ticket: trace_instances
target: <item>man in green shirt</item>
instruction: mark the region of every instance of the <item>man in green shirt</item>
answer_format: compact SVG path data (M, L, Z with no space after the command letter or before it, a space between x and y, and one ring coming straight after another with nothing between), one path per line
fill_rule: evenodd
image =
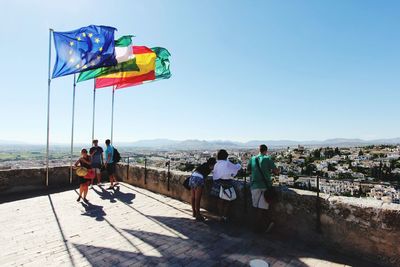
M264 223L267 216L267 211L269 208L269 204L264 197L264 193L268 187L272 187L272 183L271 174L279 175L279 171L276 167L271 157L267 155L268 150L267 146L263 144L259 148L260 153L256 156L253 156L249 161L247 166L247 170L251 173L250 180L250 186L252 198L252 203L254 208L256 208L255 229L257 231L262 231L264 227ZM268 226L267 231L274 225L271 221Z

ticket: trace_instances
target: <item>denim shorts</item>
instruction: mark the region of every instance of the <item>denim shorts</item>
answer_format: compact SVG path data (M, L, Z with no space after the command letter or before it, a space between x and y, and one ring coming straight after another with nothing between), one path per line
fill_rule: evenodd
M233 180L231 179L226 179L228 180L222 179L217 179L219 180L214 180L210 191L210 195L215 197L219 197L220 187L228 188L233 186Z
M192 175L190 178L189 182L189 186L193 189L194 189L198 187L203 187L204 185L204 178L200 177L201 176Z

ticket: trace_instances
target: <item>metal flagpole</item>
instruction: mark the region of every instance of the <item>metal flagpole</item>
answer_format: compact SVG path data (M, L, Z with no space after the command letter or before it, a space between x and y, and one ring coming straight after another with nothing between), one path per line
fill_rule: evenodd
M112 108L111 123L111 137L110 139L112 145L113 142L113 126L114 110L114 98L115 88L113 85L112 96Z
M94 139L94 135L95 119L95 98L96 94L95 79L93 79L94 83L93 90L93 110L92 125L92 138L91 143Z
M51 62L51 35L53 31L54 30L50 28L49 31L49 43L48 72L48 94L47 113L47 134L46 153L46 186L48 186L49 182L49 126L50 118L49 114L50 110L50 98L51 78L50 74Z
M75 104L75 100L76 82L76 75L74 72L73 81L73 95L72 114L72 118L71 137L71 142L70 167L70 184L72 184L73 172L73 150L74 132L74 122Z

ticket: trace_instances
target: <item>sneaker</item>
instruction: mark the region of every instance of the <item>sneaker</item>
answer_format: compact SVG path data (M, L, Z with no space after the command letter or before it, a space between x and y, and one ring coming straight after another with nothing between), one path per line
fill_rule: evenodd
M76 201L79 202L81 199L80 195Z
M269 233L273 227L274 226L274 222L270 222L266 230L265 229L265 233Z
M113 186L111 186L107 188L107 190L111 190L114 189Z
M89 189L93 189L93 185L91 184L89 188Z
M197 217L196 215L196 221L204 222L205 220L205 219L202 215L198 215Z
M86 203L89 203L89 200L85 198L82 200Z

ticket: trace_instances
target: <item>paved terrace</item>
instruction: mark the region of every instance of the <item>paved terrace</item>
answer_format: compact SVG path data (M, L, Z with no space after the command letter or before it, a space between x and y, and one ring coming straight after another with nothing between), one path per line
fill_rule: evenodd
M280 235L273 233L264 236L256 235L247 229L239 226L221 224L209 214L206 223L196 222L191 216L191 209L188 204L126 184L121 184L118 191L104 190L108 185L90 190L88 196L90 204L76 202L77 190L70 190L16 200L2 198L0 208L0 266L247 266L251 259L263 259L273 266L374 266L360 259L356 259L317 247L310 247L297 240L283 240Z

